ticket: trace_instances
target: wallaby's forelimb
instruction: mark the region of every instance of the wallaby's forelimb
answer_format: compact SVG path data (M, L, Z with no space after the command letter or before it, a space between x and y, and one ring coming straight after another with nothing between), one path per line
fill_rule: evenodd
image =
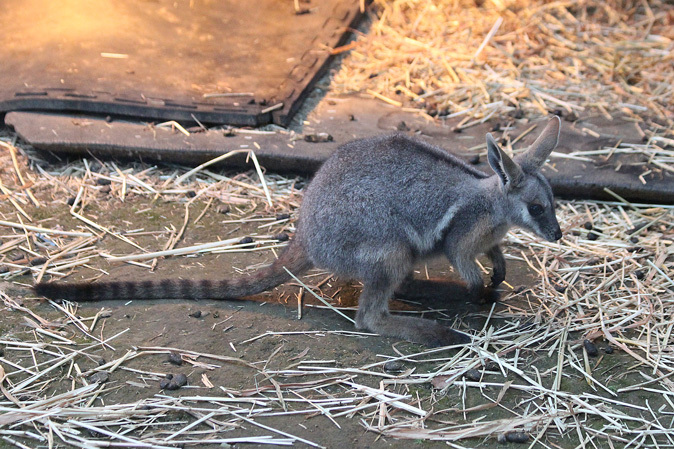
M498 245L494 245L486 254L492 264L492 270L491 283L490 287L496 288L505 280L506 276L506 264L504 256L501 249Z

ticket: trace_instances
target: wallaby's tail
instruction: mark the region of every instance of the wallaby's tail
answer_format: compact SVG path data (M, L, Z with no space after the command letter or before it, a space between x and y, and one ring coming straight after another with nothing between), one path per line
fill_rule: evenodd
M132 281L124 281L64 283L54 282L38 283L33 288L36 293L47 298L71 300L81 302L86 301L134 299L214 299L218 300L235 299L256 294L277 286L291 279L284 267L297 276L313 267L302 245L294 239L271 265L259 270L252 275L231 280L198 280L176 279L153 280L136 282Z

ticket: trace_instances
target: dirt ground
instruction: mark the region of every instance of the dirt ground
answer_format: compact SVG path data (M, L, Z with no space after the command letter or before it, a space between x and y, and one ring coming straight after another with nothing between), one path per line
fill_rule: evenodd
M288 284L272 291L243 301L131 301L127 303L116 301L81 303L77 309L78 316L94 316L102 308L110 313L96 328L102 338L129 330L111 342L113 349L103 347L91 353L107 361L137 347L156 347L175 348L239 358L251 362L264 361L277 351L266 368L282 370L292 365L291 359L300 355L302 360L323 360L333 367L353 368L381 361L382 355L396 357L393 347L404 353L417 352L423 347L382 337L339 334L338 331L355 331L353 325L330 310L303 307L302 319L298 319L297 304L298 287ZM169 258L162 260L154 272L131 265L113 265L100 261L67 277L68 282L102 276L98 269L106 271L111 279L203 278L216 279L242 275L239 271L269 263L274 256L270 251ZM136 197L122 203L116 198L103 199L89 212L101 223L124 223L125 228L160 232L133 240L143 247L159 246L169 233L161 231L172 224L178 229L183 223L184 207L180 204L152 204L151 199ZM409 447L410 442L378 437L375 433L365 431L356 419L336 419L340 427L320 416L298 418L291 416L266 419L265 423L328 447ZM268 380L250 368L227 364L215 369L186 366L175 367L168 363L166 354L158 354L137 359L125 364L126 368L162 374L182 372L188 376L190 389L169 394L209 394L200 380L204 373L213 385L233 390L246 390L270 384ZM481 314L490 309L447 297L463 287L439 280L431 286L440 296L413 295L415 301L427 299L425 306L446 309L442 315L428 314L450 322L467 320L460 328L470 332L470 322L479 323ZM189 226L182 242L185 246L235 236L243 237L259 233L256 224L222 224L236 218L229 214L220 214L212 208L197 226ZM159 393L159 381L143 375L144 388L138 385L139 373L126 371L115 371L108 382L114 389L100 398L102 403L110 404L135 402ZM23 304L45 319L52 321L62 316L54 307L18 286L3 284L9 293L21 297ZM325 296L336 296L336 306L356 307L359 286L331 278L322 289ZM24 325L21 312L2 314L0 321L3 339L30 339L32 330ZM72 221L63 197L47 210L30 211L46 218L46 222L68 225ZM432 277L448 276L449 265L440 260L418 269L418 278L424 278L427 270ZM124 254L126 243L105 236L102 251L112 254ZM527 272L510 267L512 283L532 282ZM404 310L424 310L423 306L395 301L393 307ZM314 279L324 279L328 274L315 270L303 279L309 286ZM228 437L250 435L256 428L234 429ZM84 360L79 364L82 371L95 368L98 360ZM249 343L244 342L266 332L298 334L268 336ZM16 283L28 285L32 283L30 276L12 279ZM65 331L66 338L78 339L77 330L72 328ZM318 301L305 294L307 306L321 305ZM73 380L64 373L60 381L66 387ZM375 388L378 378L362 380ZM198 202L192 207L198 212L206 205ZM444 443L423 443L423 446L444 446ZM14 363L21 363L22 358L10 357ZM5 203L3 213L12 214ZM60 386L56 383L49 387L57 391ZM423 385L422 390L430 391L430 385ZM201 317L195 319L194 312L201 312ZM254 216L266 217L262 211Z
M203 420L188 431L192 439L201 432L210 438L244 438L278 434L269 427L292 435L296 446L379 448L440 447L504 447L496 438L535 410L537 402L558 400L509 387L528 379L569 395L569 403L559 403L560 415L569 420L574 398L600 397L615 400L625 415L643 416L645 409L666 411L671 404L666 395L641 390L614 394L621 388L645 381L633 359L618 351L608 353L607 344L598 339L599 355L588 360L607 389L598 388L579 371L557 371L558 357L553 347L528 343L517 345L517 338L544 338L552 326L542 311L547 305L528 288L542 280L528 265L511 257L501 302L493 308L465 302L465 292L444 260L436 260L417 267L415 279L391 304L398 313L414 313L443 321L475 336L512 329L513 340L502 356L514 356L515 366L511 372L478 357L472 365L456 361L466 348L430 352L424 347L383 337L356 333L352 324L304 292L301 320L298 316L299 284L293 282L250 299L238 301L112 301L72 304L74 315L86 323L100 315L88 336L55 305L37 297L28 290L34 275L4 276L0 288L6 300L0 319L0 336L4 349L1 360L13 386L28 376L13 370L59 359L38 351L18 351L12 342L73 342L76 348L88 348L82 355L50 372L48 381L27 389L18 399L28 402L60 394L93 382L90 376L101 366L110 375L89 406L110 407L126 404L133 410L150 400L181 397L183 407L156 419L157 434L179 431L201 414L196 404L208 397L263 398L270 416L251 408L250 415L256 422ZM82 214L111 231L99 239L88 263L68 272L65 281L102 279L219 278L246 275L274 258L274 249L257 250L263 243L243 252L196 254L159 259L155 270L131 264L108 262L98 254L127 255L141 252L118 236L123 235L148 252L164 249L167 240L187 223L177 248L223 239L272 236L293 231L294 206L272 209L259 201L225 211L218 201L195 198L191 191L161 196L129 192L121 199L122 186L114 182L111 190L90 180L90 194ZM348 400L353 393L345 382L355 382L362 387L383 388L386 380L389 390L405 396L404 403L432 411L421 428L452 429L485 421L493 424L492 429L456 443L432 440L432 436L405 439L366 430L366 426L408 420L405 409L377 406L334 419L318 402L327 398ZM42 207L24 206L35 226L66 230L86 229L68 210L75 193L72 178L64 177L36 193ZM331 278L329 273L314 270L301 279L353 318L360 286L356 283ZM583 447L585 435L564 431L561 422L532 420L525 435L530 447ZM28 248L16 246L2 253L2 263L11 268L23 264L35 274L41 270ZM186 374L189 384L177 391L161 390L159 381L168 374ZM129 421L105 428L139 438L153 433L152 429L137 427ZM581 333L576 333L561 345L582 359ZM610 433L611 425L597 418L582 418L584 427ZM17 209L8 201L0 203L0 216L7 221L17 221ZM458 377L444 385L442 376L429 377L429 373L445 372L450 365ZM35 316L42 318L55 337L36 333ZM617 434L607 439L616 447L623 447L633 436ZM4 227L2 244L23 234ZM169 352L179 352L184 364L177 366L168 362ZM393 371L382 368L385 360L402 357ZM57 446L64 447L62 441L36 425L33 429L54 439ZM88 440L106 440L106 436L90 430ZM37 442L18 436L11 440L33 445ZM68 163L61 162L50 168L67 171ZM222 447L220 443L197 443L197 447ZM269 447L258 442L247 442L246 447ZM127 353L138 353L134 359L122 360ZM289 211L290 221L276 216ZM298 383L307 383L307 389L295 390ZM640 404L636 410L619 404ZM114 369L105 363L121 360Z

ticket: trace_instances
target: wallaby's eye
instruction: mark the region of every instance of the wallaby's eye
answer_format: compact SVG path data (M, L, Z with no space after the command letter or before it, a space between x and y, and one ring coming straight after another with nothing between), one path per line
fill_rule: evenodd
M531 204L528 206L528 210L531 215L535 217L541 215L544 211L544 207L539 204L537 204L533 203L535 204Z

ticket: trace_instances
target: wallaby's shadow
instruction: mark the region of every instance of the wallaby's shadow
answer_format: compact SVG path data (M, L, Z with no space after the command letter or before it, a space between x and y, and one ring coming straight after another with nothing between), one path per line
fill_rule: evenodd
M445 278L433 278L429 279L408 279L396 290L394 298L404 300L421 303L419 304L432 309L449 309L452 315L460 315L487 310L491 307L491 304L477 304L470 300L470 295L465 283L458 281Z

